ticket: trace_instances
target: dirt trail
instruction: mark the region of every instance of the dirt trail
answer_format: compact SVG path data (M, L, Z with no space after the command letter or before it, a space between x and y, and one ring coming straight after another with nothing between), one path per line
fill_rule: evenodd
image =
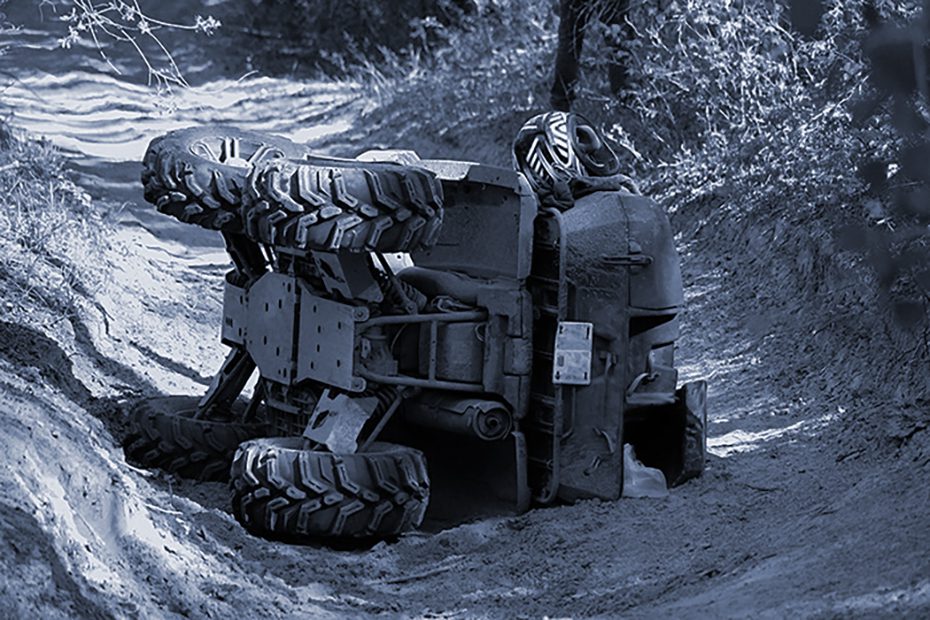
M190 247L155 236L142 227L123 227L108 264L94 266L113 274L102 290L77 302L75 319L63 321L38 309L27 320L0 324L0 391L3 395L0 464L0 543L6 550L0 580L0 614L4 617L312 617L381 615L411 617L577 617L920 616L930 615L930 491L924 483L930 468L930 433L915 426L895 439L897 450L873 449L868 440L851 439L846 413L862 404L802 383L788 391L772 382L779 368L829 364L828 354L812 359L760 359L739 308L728 298L726 273L713 265L714 248L693 246L683 258L688 304L678 355L686 379L703 375L710 380L710 459L706 476L680 487L664 500L591 501L464 525L434 534L416 534L360 552L276 544L246 535L228 512L225 485L176 480L127 466L118 445L127 401L154 392L200 394L225 353L217 338L226 258L216 247Z
M108 314L108 335L100 310L86 302L82 319L47 330L5 323L0 384L4 397L0 537L8 550L0 596L9 617L191 616L195 617L375 614L452 617L635 616L748 616L923 615L930 611L929 492L925 486L928 450L915 439L892 464L861 458L838 462L830 410L816 401L787 408L765 391L766 372L719 305L720 276L687 268L689 307L681 349L686 373L711 378L711 439L712 455L706 476L677 489L666 499L583 503L465 525L433 535L414 535L364 551L345 552L272 543L247 536L227 512L224 485L172 480L126 466L116 440L120 432L120 406L125 398L152 391L198 393L223 354L216 337L223 255L197 255L136 229L122 232L122 255L113 257L113 279L96 300Z

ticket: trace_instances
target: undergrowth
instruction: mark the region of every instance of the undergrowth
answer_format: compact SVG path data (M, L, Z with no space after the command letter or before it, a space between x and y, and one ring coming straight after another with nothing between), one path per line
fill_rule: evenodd
M633 163L647 190L670 210L692 248L712 268L720 268L727 282L725 303L766 353L795 361L778 374L786 389L814 377L839 400L875 393L904 402L930 390L926 367L930 358L926 301L905 281L915 273L902 273L897 285L882 282L882 275L896 259L895 221L889 201L871 194L859 170L869 159L891 159L899 142L885 109L860 112L872 89L862 44L867 34L862 16L865 2L826 1L815 36L804 37L791 27L782 3L776 1L703 3L687 0L664 12L644 4L632 16L638 32L628 51L637 80L623 102L590 96L587 106L635 156ZM878 5L884 19L905 21L914 15L912 2L883 2ZM855 238L849 230L866 231Z
M367 0L254 0L252 5L241 8L230 20L232 27L242 34L242 41L249 51L249 62L253 68L275 75L319 77L323 75L344 74L346 66L361 65L400 53L409 55L431 48L441 40L441 35L447 28L455 29L468 20L484 0L395 0L389 2L371 2Z
M484 4L480 15L457 27L447 27L434 22L430 24L429 45L419 45L400 53L382 49L377 55L353 56L341 68L346 79L361 84L364 93L373 103L361 123L372 129L366 139L380 141L381 146L415 148L424 156L448 156L452 151L456 156L509 166L509 141L524 120L534 113L543 111L549 85L549 70L556 43L557 17L551 2L527 3L498 0Z
M0 318L7 320L27 320L37 307L59 319L73 319L75 296L91 294L104 280L104 256L109 243L111 224L92 204L89 196L65 176L63 156L48 142L17 134L5 123L0 123L0 262Z

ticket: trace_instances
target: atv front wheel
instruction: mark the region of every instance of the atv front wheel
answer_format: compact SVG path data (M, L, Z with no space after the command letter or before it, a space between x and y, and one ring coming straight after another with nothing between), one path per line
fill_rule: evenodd
M148 468L159 468L184 478L215 481L227 481L232 457L241 442L267 433L264 425L239 423L237 415L245 403L238 402L228 416L221 418L195 419L199 398L186 396L170 396L145 400L132 409L129 417L130 433L124 442L124 450L127 460Z
M184 222L199 225L206 228L234 232L241 232L241 222L239 210L243 188L249 171L260 162L287 158L300 159L308 156L308 149L287 139L225 126L187 128L171 132L151 142L144 157L142 177L145 199L156 206L160 212L170 215Z
M706 383L701 381L686 384L680 389L678 397L681 402L684 413L684 429L682 447L682 467L677 479L672 482L674 486L701 475L704 471L706 459L706 428L707 422L706 399Z
M233 460L231 478L233 513L242 525L253 534L299 542L308 542L324 538L337 540L385 538L415 529L423 520L429 498L429 484L424 454L411 448L385 443L373 443L366 453L340 454L304 449L302 437L254 439L241 445Z

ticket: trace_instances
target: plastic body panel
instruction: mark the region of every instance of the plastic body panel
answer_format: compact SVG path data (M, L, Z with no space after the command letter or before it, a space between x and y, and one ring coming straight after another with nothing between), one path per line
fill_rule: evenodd
M589 322L594 328L589 385L566 385L549 390L549 396L536 396L540 382L534 382L534 398L541 401L554 399L558 415L547 413L544 420L542 408L535 405L527 420L529 447L530 455L547 462L545 468L531 462L530 471L534 489L553 477L557 483L557 497L570 501L588 497L615 499L622 493L622 451L626 410L633 406L660 414L675 401L677 373L673 366L674 342L678 335L677 314L683 301L678 257L667 216L654 201L624 192L602 192L579 199L573 208L556 216L539 215L537 246L558 246L562 263L559 287L560 322ZM558 449L547 453L539 447L545 426L555 425L560 433ZM546 300L536 285L536 313L545 312ZM545 503L555 498L543 492L536 497ZM544 355L533 362L552 367ZM553 334L536 333L537 338L553 338ZM542 378L543 370L534 370L534 379Z
M634 257L638 254L649 259L646 266L630 266L630 304L632 308L655 311L660 310L676 309L683 304L683 291L679 260L670 223L664 210L649 198L622 192L617 192L629 220L629 239L625 254Z
M568 299L566 320L593 323L594 329L590 385L562 386L563 412L563 435L559 457L558 496L569 501L586 497L618 499L622 486L623 409L627 380L624 363L629 340L629 268L604 259L628 254L629 220L619 192L593 194L579 200L574 207L561 215L566 290Z

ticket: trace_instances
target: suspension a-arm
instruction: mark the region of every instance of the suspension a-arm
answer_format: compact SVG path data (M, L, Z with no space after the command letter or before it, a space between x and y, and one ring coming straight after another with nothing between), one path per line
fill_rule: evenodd
M214 378L208 390L199 402L196 417L206 416L211 408L218 407L228 410L239 396L255 369L256 365L244 346L233 346L220 370ZM246 287L264 274L267 270L268 261L260 245L242 234L224 232L223 236L227 250L234 264L234 278L240 286ZM250 413L254 415L255 402L249 406Z

